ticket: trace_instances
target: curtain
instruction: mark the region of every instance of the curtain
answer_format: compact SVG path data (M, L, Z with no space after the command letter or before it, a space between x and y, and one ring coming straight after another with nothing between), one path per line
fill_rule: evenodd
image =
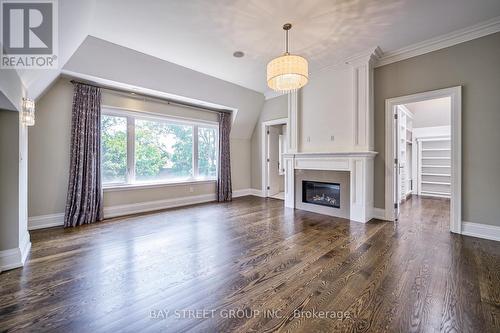
M218 116L219 128L219 165L217 185L217 198L218 202L231 201L232 199L231 168L230 163L230 142L231 120L231 114L226 112L220 112Z
M64 222L64 227L74 227L79 225L92 223L103 219L102 192L100 162L100 138L101 116L101 90L97 87L73 81L74 88L72 112L69 182L68 188Z

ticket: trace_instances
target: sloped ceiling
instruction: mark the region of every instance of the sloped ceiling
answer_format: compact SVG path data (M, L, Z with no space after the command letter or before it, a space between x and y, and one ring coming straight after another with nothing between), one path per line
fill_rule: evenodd
M142 53L93 37L89 35L64 67L64 73L86 80L87 79L105 86L117 87L127 90L134 90L147 95L163 96L168 93L168 99L196 101L196 105L201 101L224 108L236 110L231 133L231 138L250 139L265 98L262 94L240 86Z

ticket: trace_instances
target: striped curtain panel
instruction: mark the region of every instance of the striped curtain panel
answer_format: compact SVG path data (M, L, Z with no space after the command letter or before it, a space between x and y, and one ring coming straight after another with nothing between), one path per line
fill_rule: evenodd
M100 138L101 116L101 89L97 87L73 81L74 89L72 112L70 170L64 223L64 227L74 227L79 225L92 223L103 219L103 206L100 161Z
M220 112L218 116L219 128L219 165L217 185L217 199L219 202L232 201L231 169L230 162L230 142L231 120L231 114L226 112Z

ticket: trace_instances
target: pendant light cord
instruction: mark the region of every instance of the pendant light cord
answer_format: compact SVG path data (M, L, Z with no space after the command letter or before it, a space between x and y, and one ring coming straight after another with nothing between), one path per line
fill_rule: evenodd
M285 30L285 50L286 50L285 52L288 56L289 52L289 31L287 30Z
M285 30L285 55L289 55L289 31L292 27L293 26L289 23L287 23L283 25L283 29Z

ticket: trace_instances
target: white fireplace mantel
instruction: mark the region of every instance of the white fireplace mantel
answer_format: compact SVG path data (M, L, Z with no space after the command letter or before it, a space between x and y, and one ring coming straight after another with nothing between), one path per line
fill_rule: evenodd
M372 151L355 151L353 152L310 153L288 153L284 154L285 173L285 206L291 208L295 208L295 170L299 169L308 170L319 170L342 171L350 172L350 220L365 223L369 221L372 217L373 197L373 172L374 158L377 153Z

